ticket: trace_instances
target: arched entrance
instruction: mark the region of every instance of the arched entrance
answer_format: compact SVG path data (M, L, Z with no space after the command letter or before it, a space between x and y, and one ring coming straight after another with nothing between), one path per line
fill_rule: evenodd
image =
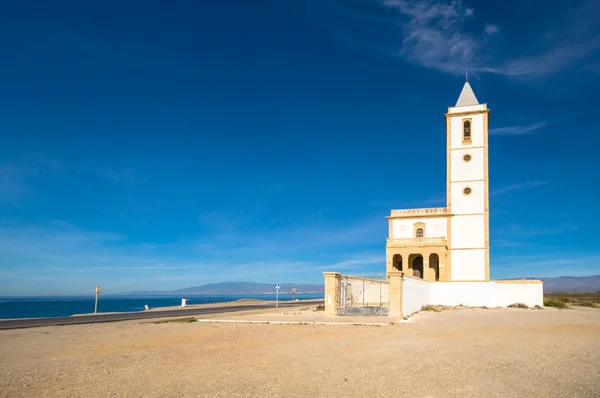
M402 256L399 254L395 254L393 257L393 268L398 271L403 271L403 265Z
M421 278L423 278L423 257L420 255L416 255L418 256L415 256L412 263L413 275L413 276Z

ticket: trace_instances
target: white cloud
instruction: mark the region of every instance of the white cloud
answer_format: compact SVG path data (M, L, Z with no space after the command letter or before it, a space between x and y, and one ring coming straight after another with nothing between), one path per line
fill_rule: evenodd
M133 242L128 236L112 233L83 230L63 222L57 222L44 226L5 225L0 227L0 290L5 294L27 294L21 289L28 288L40 294L84 293L86 287L102 283L114 293L138 290L167 290L205 283L229 280L270 281L275 279L288 282L322 283L322 272L329 270L359 273L385 269L385 254L379 247L385 241L387 230L386 220L380 217L343 224L308 224L263 232L245 229L224 234L219 230L210 233L204 238L168 243Z
M473 9L467 8L461 0L439 2L432 0L380 0L385 7L397 11L402 27L402 41L399 55L411 62L427 68L462 75L467 67L471 72L485 72L516 77L521 76L538 76L554 74L571 66L578 62L583 61L582 69L593 70L594 60L587 59L600 49L600 2L591 0L564 12L564 23L547 22L548 26L540 29L544 34L539 34L540 39L529 46L530 53L514 53L510 47L500 48L495 45L501 42L493 39L500 34L500 29L495 22L478 20ZM510 38L511 32L505 28L502 36ZM539 25L545 21L536 21ZM497 57L501 52L502 58Z
M574 255L566 253L555 253L551 256L547 255L543 256L496 256L491 259L492 274L492 278L538 277L581 276L588 276L600 274L600 255L596 253L588 255Z
M489 130L490 135L523 135L532 133L540 129L549 125L551 123L548 121L542 121L537 123L522 125L511 126L495 128Z
M497 25L486 23L484 29L485 33L489 35L492 35L499 32L500 30L500 29Z
M460 0L445 4L427 0L418 1L398 0L384 0L384 5L394 9L409 20L403 25L403 39L400 54L410 61L426 67L453 73L463 73L467 67L471 68L475 61L475 57L482 44L472 35L465 32L463 26L469 19L474 18L474 10L464 6Z
M504 187L490 190L490 196L499 196L508 192L516 190L525 189L529 189L546 185L548 181L535 181L531 182L529 181L513 184Z

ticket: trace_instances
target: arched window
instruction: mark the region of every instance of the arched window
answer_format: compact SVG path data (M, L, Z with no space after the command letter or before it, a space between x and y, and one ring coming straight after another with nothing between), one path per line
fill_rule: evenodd
M424 232L422 228L418 228L416 231L416 237L419 238L423 238Z
M472 142L471 141L471 121L472 120L468 119L463 122L463 142L468 143Z

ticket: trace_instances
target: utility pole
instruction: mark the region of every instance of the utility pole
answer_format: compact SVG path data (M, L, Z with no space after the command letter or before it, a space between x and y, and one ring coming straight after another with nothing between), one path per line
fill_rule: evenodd
M96 315L97 311L98 299L98 295L99 295L101 291L101 287L99 286L98 285L95 289L95 307L94 312Z

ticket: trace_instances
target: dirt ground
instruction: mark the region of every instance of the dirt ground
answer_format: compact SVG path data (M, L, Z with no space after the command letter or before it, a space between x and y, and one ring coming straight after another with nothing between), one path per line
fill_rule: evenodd
M522 309L457 309L437 313L423 312L413 315L407 323L380 327L370 326L197 323L154 323L138 321L0 331L0 397L194 397L215 396L226 397L247 396L316 397L414 396L441 397L505 397L600 396L600 309L580 308L561 310L549 308L544 310Z

